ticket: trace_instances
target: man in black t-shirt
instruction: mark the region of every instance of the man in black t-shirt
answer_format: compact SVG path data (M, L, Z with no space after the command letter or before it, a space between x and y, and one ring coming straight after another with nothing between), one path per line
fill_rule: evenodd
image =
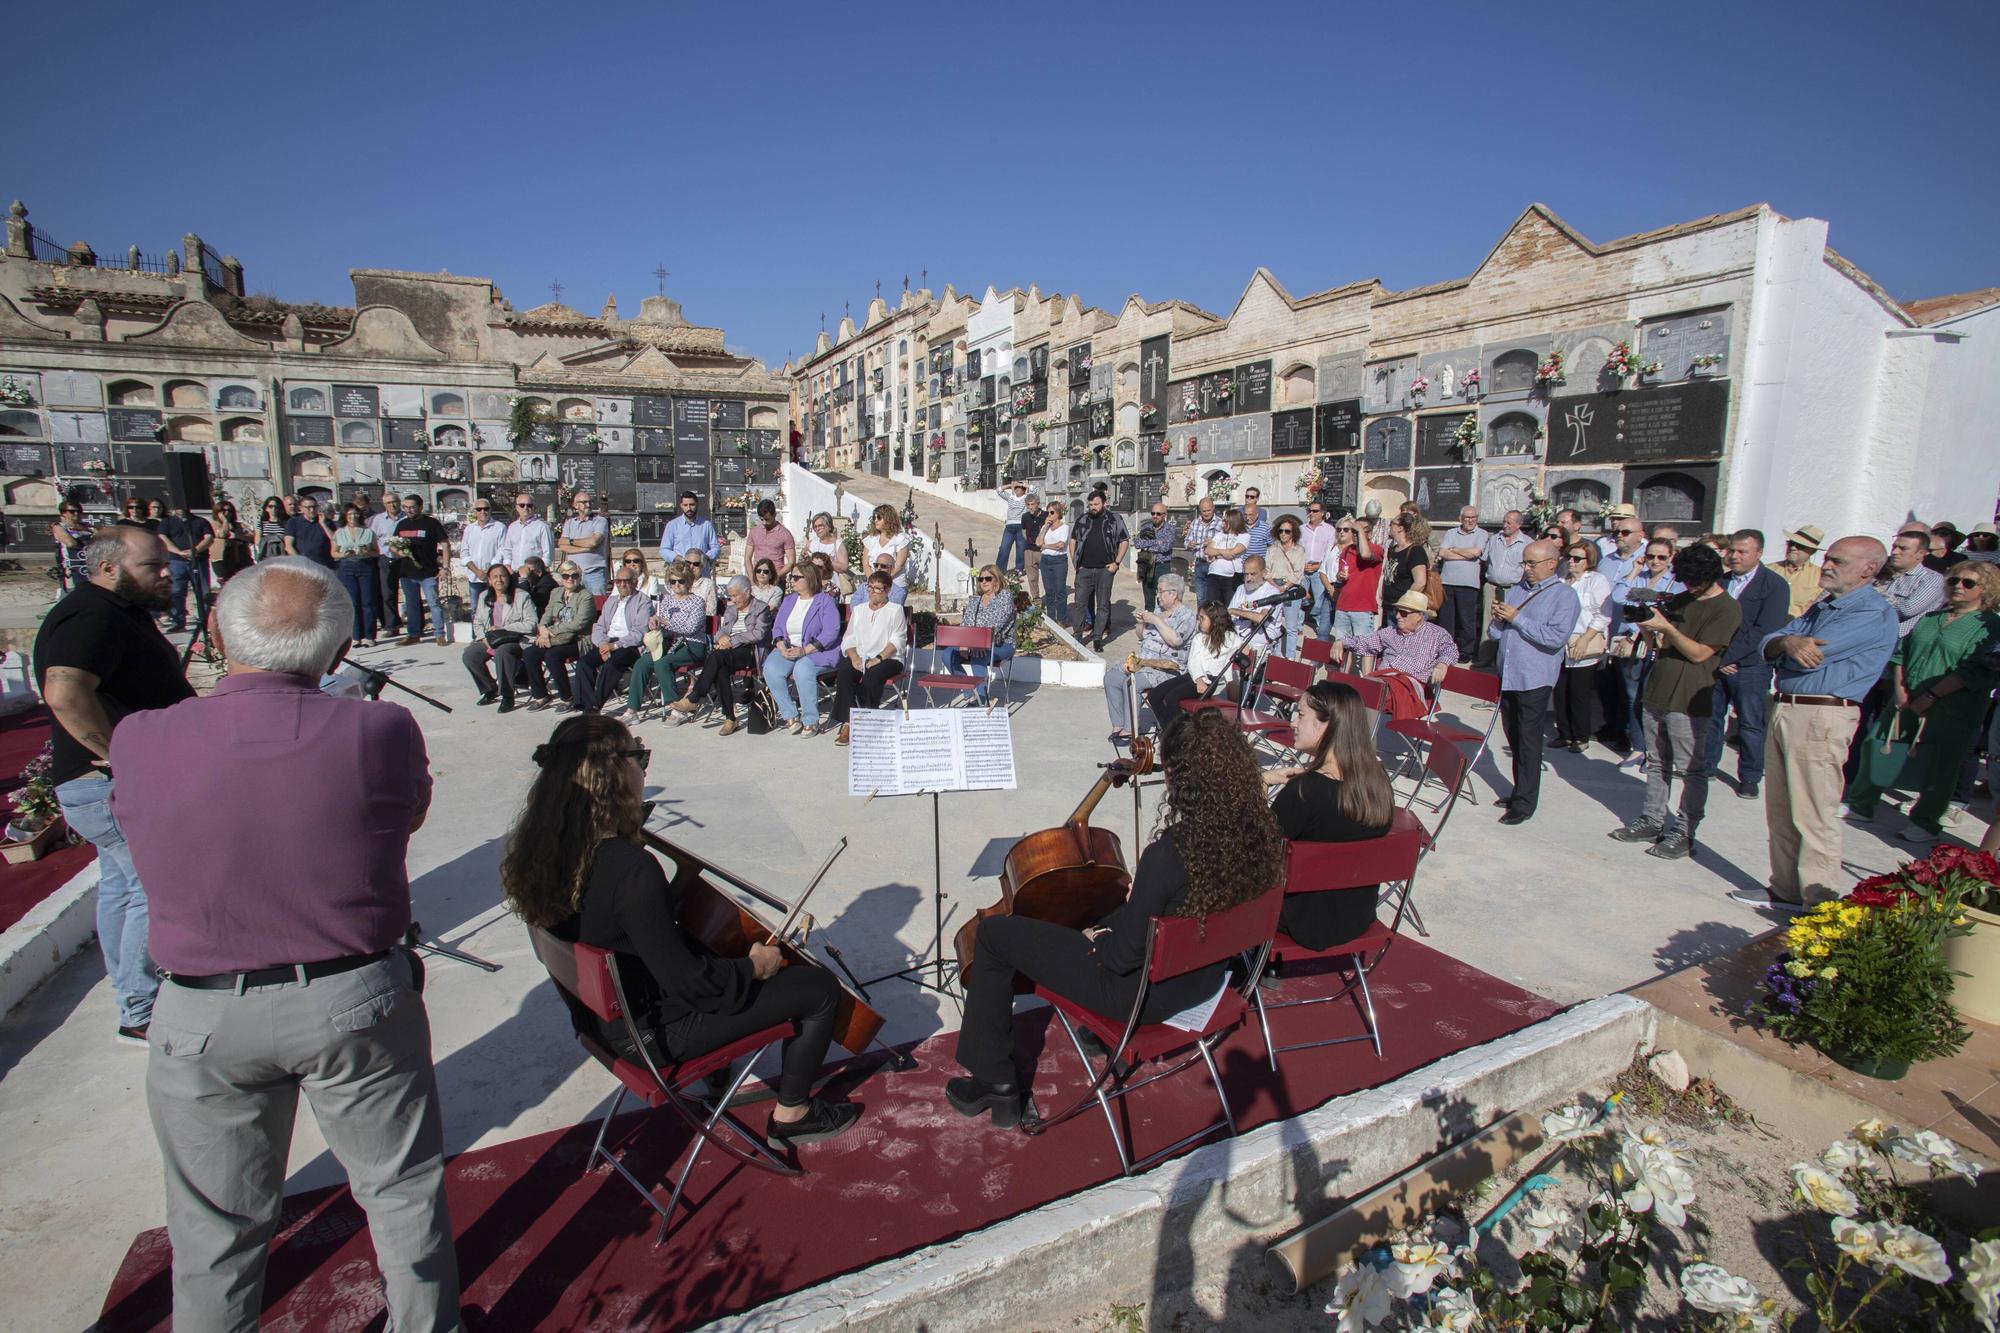
M424 613L428 607L432 631L439 646L450 643L448 625L442 612L438 585L439 569L449 557L449 545L442 523L423 512L423 498L411 493L402 498L402 514L396 525L394 537L408 548L398 562L398 576L403 598L406 635L403 646L415 646L423 639Z
M297 516L286 521L284 528L288 554L303 557L332 570L336 563L331 552L331 533L321 519L317 499L305 498L300 501L300 511Z
M99 876L96 923L107 972L119 997L119 1041L144 1047L159 979L146 949L149 908L112 806L113 777L106 764L114 728L129 714L168 707L194 695L181 672L176 652L154 623L153 614L168 607L172 585L167 548L158 537L141 527L114 523L94 533L83 555L87 576L49 613L37 636L33 655L37 682L53 716L51 781L67 825L96 846Z
M208 519L194 515L184 503L162 521L159 531L167 550L171 582L169 610L171 630L180 631L186 628L186 594L190 589L194 592L197 625L205 623L209 601L210 579L210 554L214 533Z
M1099 488L1089 496L1086 513L1078 520L1071 535L1068 554L1075 577L1076 596L1082 611L1083 632L1094 638L1094 650L1101 652L1110 633L1112 582L1129 549L1130 537L1122 516L1108 509L1105 492Z

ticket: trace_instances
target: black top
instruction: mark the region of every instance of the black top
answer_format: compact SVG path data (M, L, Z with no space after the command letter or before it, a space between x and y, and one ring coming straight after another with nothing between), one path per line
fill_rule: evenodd
M519 586L528 592L538 616L545 611L551 597L558 587L556 579L548 574L537 580L531 580L524 577L519 580Z
M1321 772L1310 772L1292 780L1281 789L1271 807L1280 829L1289 840L1305 842L1352 842L1381 836L1389 831L1388 823L1372 827L1355 822L1339 807L1341 781ZM1359 937L1374 923L1380 885L1287 895L1279 918L1282 930L1303 947L1324 950Z
M1092 959L1100 968L1119 976L1136 976L1144 965L1153 918L1174 916L1189 887L1185 865L1170 836L1150 843L1140 856L1129 898L1100 922L1108 931L1093 942ZM1150 991L1144 1021L1155 1021L1206 1000L1221 984L1229 965L1225 962L1161 983Z
M433 517L426 513L398 518L394 535L409 542L410 556L400 561L398 569L399 577L425 578L437 577L439 571L438 546L446 537L444 527Z
M213 529L208 520L195 515L184 519L177 516L170 516L160 522L159 535L180 550L192 552L195 545L204 538L213 536ZM209 551L204 551L192 557L191 564L206 565L209 560Z
M182 674L178 656L147 610L89 581L77 585L48 615L35 638L34 660L37 685L45 691L48 668L63 667L86 671L99 678L98 695L113 729L129 713L165 708L195 695ZM58 785L94 771L95 753L83 746L56 720L52 727L52 783Z
M331 536L318 520L296 516L286 522L284 529L286 535L290 537L298 555L328 568L333 568L335 564L331 550Z
M1024 510L1020 521L1024 543L1031 545L1036 543L1040 531L1047 521L1050 513L1046 508L1038 513Z
M1430 563L1426 548L1419 544L1414 544L1402 551L1391 551L1387 556L1382 577L1383 605L1390 606L1410 589L1414 581L1414 571L1420 567L1427 567Z
M1129 540L1128 531L1121 516L1108 509L1094 516L1087 510L1078 520L1072 535L1077 544L1078 562L1083 568L1100 567L1110 564L1118 552L1120 546Z
M664 1027L695 1013L726 1015L738 1012L747 1005L755 973L750 959L721 959L678 926L679 886L670 882L661 863L646 849L621 839L609 838L598 844L578 918L572 924L579 942L612 950L621 956L622 975L640 1027ZM606 1037L622 1036L622 1025Z

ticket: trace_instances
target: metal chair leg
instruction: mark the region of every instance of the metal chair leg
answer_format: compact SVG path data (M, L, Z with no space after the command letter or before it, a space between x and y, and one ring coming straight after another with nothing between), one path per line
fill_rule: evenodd
M1211 1076L1225 1119L1232 1137L1239 1133L1218 1069L1213 1059L1208 1039L1198 1043L1198 1048Z
M1358 954L1353 959L1356 969L1365 1022L1378 1059L1382 1057L1382 1049L1375 1009L1367 979L1367 967Z
M603 1149L603 1143L610 1123L621 1104L627 1090L621 1084L613 1101L600 1122L598 1132L590 1154L586 1160L585 1175L597 1169L597 1159L600 1154L611 1160L611 1155Z
M1104 1116L1120 1161L1122 1174L1130 1176L1133 1171L1131 1159L1116 1123L1115 1115L1111 1106L1111 1097L1104 1091L1110 1080L1100 1075L1093 1089L1097 1103ZM1059 1007L1056 1012L1077 1051L1086 1071L1090 1070L1090 1061L1082 1046L1077 1032L1065 1013ZM1107 1057L1107 1074L1111 1072L1110 1066L1115 1063L1116 1052Z
M688 1156L677 1179L662 1219L654 1244L662 1243L666 1237L675 1209L678 1205L695 1164L708 1140L698 1134L691 1143ZM711 1131L726 1117L729 1106L754 1067L761 1051L745 1060L741 1070L718 1100L704 1127ZM770 1152L759 1140L746 1134L753 1147L768 1157Z
M1253 998L1267 1052L1267 1060L1272 1071L1277 1072L1276 1051L1268 1021L1268 1013L1261 993L1262 987L1259 985L1253 988Z

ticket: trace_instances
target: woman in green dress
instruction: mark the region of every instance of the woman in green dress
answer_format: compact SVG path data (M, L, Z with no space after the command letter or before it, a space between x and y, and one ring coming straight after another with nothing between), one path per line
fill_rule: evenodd
M1937 842L1959 771L1982 726L1988 697L2000 678L1989 645L2000 636L2000 566L1965 560L1946 571L1946 607L1919 618L1891 657L1894 712L1886 712L1872 743L1878 743L1894 720L1902 736L1918 736L1912 754L1925 755L1924 783L1910 814L1912 826L1903 833L1904 840L1925 845ZM1856 817L1870 818L1881 794L1865 763L1847 792L1847 804Z

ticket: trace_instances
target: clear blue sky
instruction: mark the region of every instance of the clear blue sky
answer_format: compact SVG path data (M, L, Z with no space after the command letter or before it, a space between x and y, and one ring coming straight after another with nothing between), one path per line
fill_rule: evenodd
M1227 312L1259 263L1297 294L1369 276L1401 288L1467 274L1527 202L1542 201L1598 241L1757 202L1830 220L1832 244L1902 299L2000 284L1994 60L2000 5L1722 4L1712 5L984 4L269 3L29 5L11 13L0 197L20 197L58 240L162 251L191 229L245 262L250 288L291 300L351 304L350 266L438 270L492 277L520 310L551 296L594 314L608 290L633 314L661 261L688 315L776 366L853 307L927 268L934 288L1040 284L1113 309L1131 291Z

